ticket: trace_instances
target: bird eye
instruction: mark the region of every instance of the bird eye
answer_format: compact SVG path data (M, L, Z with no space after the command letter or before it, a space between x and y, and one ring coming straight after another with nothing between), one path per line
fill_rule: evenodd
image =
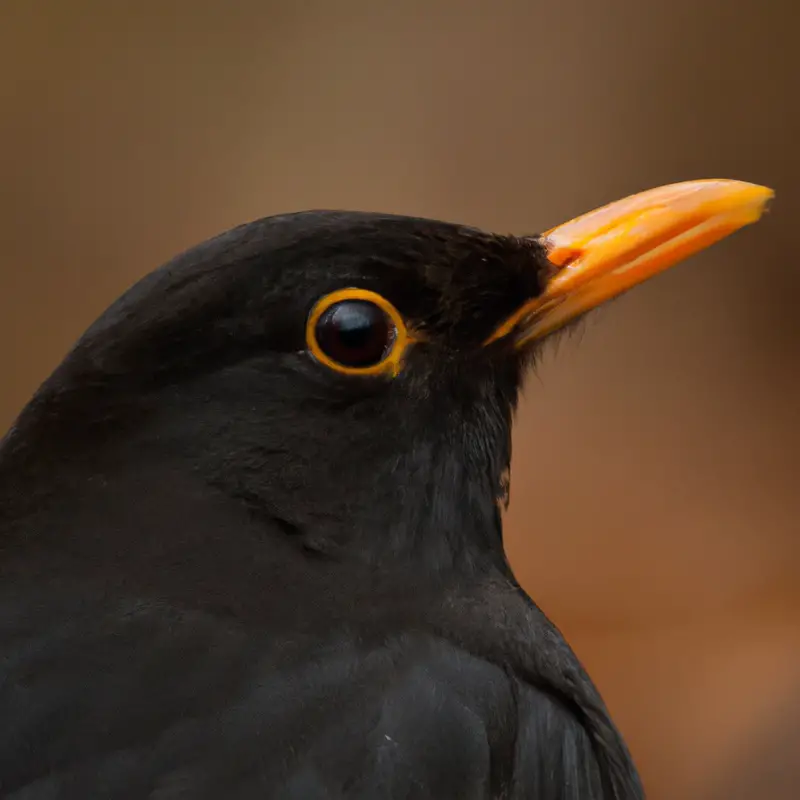
M373 366L381 362L390 347L393 337L393 331L390 321L382 310L375 305L368 302L359 300L349 301L345 300L329 307L320 318L316 325L316 339L322 351L332 359L345 366L360 368Z
M316 304L309 317L307 325L307 341L309 349L316 358L327 366L337 371L349 374L367 374L390 373L395 376L399 371L399 363L408 340L407 332L402 319L394 307L381 296L369 291L357 289L344 289L323 298Z

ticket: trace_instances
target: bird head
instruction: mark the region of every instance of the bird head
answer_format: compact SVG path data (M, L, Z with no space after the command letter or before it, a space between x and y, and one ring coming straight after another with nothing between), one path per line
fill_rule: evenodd
M503 557L499 505L506 496L513 410L528 365L544 340L588 311L760 216L771 191L736 181L699 181L664 187L611 204L538 236L502 236L455 224L385 214L323 211L276 216L241 226L179 256L129 290L87 332L21 416L5 443L3 458L18 482L26 474L37 506L86 507L85 491L110 493L123 514L136 515L143 495L190 484L239 509L306 553L378 563L419 553L434 567Z

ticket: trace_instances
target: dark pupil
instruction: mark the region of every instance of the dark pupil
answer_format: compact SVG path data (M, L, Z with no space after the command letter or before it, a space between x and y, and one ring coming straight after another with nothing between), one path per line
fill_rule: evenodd
M386 315L378 306L366 301L352 300L335 304L325 311L317 323L316 333L318 345L328 357L343 365L351 367L367 367L379 363L385 356L391 344L393 336L393 330Z

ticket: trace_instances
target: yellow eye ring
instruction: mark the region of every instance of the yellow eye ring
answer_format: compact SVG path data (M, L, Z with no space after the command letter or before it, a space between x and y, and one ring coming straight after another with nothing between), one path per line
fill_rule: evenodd
M387 375L394 378L399 374L407 348L414 340L410 334L401 315L389 301L375 292L356 288L345 288L324 296L316 302L308 317L306 327L306 340L308 349L315 359L329 368L342 374L366 376L371 375ZM324 337L341 333L341 329L337 329L336 314L345 313L358 310L362 318L359 322L369 322L367 316L377 310L381 315L374 315L372 329L362 326L360 334L374 337L366 340L366 349L349 353L344 349L337 353L331 345L335 339L324 342ZM359 364L356 357L350 364L345 363L348 355L366 357L365 363ZM327 326L328 330L320 330L321 326ZM319 340L322 331L323 343Z

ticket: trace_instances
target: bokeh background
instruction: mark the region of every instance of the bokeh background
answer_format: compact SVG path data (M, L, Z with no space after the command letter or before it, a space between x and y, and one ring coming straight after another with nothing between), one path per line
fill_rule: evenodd
M0 429L4 429L76 337L131 282L175 253L234 224L267 214L313 207L342 207L427 215L518 234L540 230L615 198L667 182L700 177L733 177L771 185L778 195L768 218L621 299L590 319L582 335L550 349L528 388L517 431L508 537L513 562L526 587L565 632L601 688L641 767L651 798L786 799L800 797L800 269L796 260L800 173L800 59L796 33L799 15L788 0L593 0L505 2L239 1L136 2L1 0L0 25Z

